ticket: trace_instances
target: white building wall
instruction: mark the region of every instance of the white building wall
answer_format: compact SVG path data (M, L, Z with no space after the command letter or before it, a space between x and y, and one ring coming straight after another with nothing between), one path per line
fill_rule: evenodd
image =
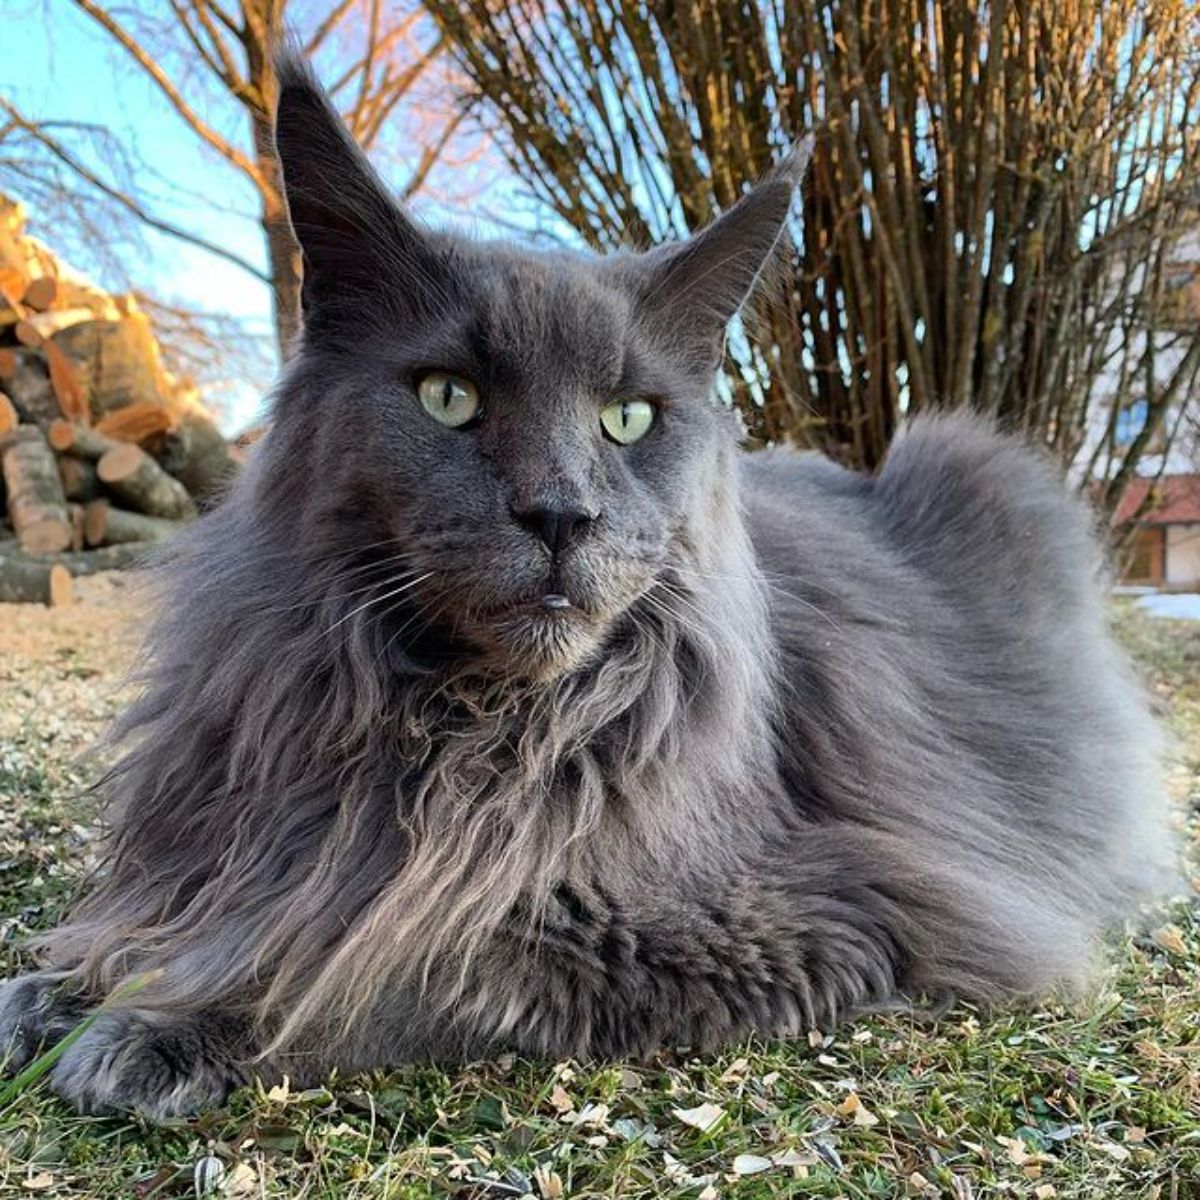
M1165 581L1168 585L1200 587L1200 523L1171 525L1166 528Z

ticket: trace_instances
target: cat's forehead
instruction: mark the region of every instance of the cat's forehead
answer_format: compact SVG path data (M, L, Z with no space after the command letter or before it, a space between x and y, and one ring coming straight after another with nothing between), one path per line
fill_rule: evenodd
M591 260L562 253L535 253L491 246L475 249L460 281L472 338L495 366L514 370L551 369L595 378L619 375L632 326L632 311L629 297L606 281Z

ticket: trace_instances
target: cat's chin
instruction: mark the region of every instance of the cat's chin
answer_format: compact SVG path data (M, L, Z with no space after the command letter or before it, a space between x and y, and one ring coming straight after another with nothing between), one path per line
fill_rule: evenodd
M536 681L548 681L581 668L598 652L602 641L602 622L576 608L549 609L539 605L522 605L494 616L482 636L490 664L508 674Z

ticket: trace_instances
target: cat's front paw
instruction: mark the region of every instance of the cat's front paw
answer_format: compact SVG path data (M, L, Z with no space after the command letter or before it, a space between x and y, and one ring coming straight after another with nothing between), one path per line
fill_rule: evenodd
M86 1009L76 993L72 993L64 984L62 975L49 972L38 972L0 982L0 1067L9 1072L20 1070L42 1049L47 1049L62 1037L82 1019Z
M249 1080L248 1062L238 1059L230 1024L201 1017L178 1017L148 1010L120 1009L105 1013L68 1049L51 1072L52 1087L61 1097L85 1114L135 1112L156 1122L220 1105L232 1090Z

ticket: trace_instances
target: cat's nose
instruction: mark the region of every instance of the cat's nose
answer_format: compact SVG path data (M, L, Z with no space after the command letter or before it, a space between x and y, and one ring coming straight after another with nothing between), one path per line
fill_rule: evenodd
M596 515L578 507L537 505L528 507L511 506L510 510L515 520L530 530L543 542L553 555L559 555L596 520Z

